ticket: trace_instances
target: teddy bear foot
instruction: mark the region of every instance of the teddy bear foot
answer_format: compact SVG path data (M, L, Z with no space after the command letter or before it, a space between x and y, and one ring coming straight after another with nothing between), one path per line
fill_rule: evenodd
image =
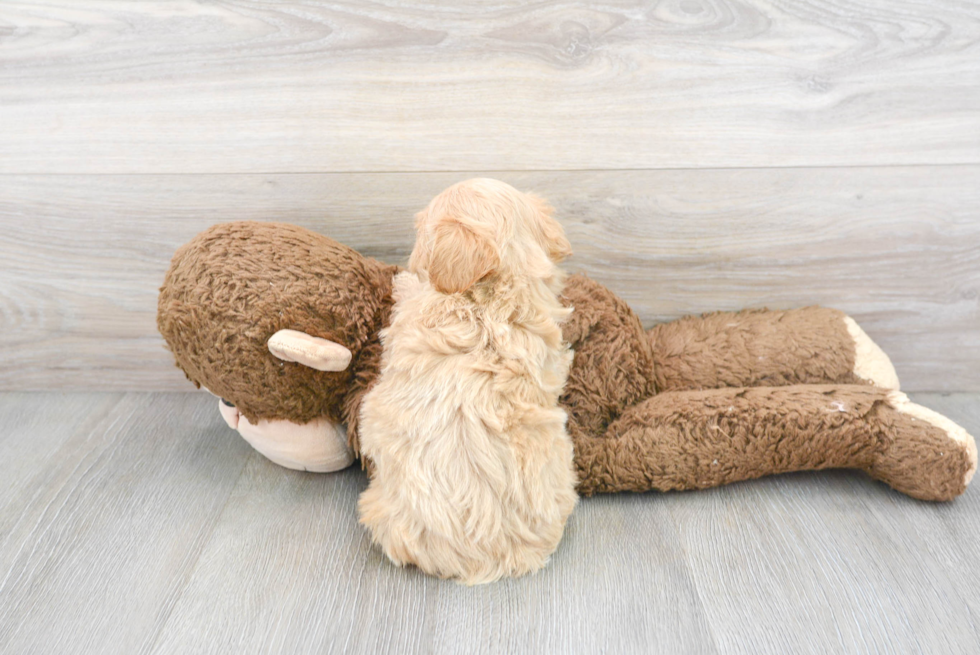
M238 431L249 444L265 457L283 467L296 470L314 472L333 472L348 467L354 460L354 453L348 442L343 428L325 418L320 418L305 424L299 424L284 420L261 420L253 424L231 404L219 399L219 410L229 427Z
M853 373L858 377L880 388L898 390L900 386L896 371L889 358L884 352L864 331L850 316L843 316L850 337L854 340L855 358Z
M884 427L880 450L869 472L876 478L885 482L897 490L913 497L925 500L950 500L964 492L977 469L977 448L973 437L950 419L928 408L912 403L902 392L892 391L887 396L887 409L879 416Z

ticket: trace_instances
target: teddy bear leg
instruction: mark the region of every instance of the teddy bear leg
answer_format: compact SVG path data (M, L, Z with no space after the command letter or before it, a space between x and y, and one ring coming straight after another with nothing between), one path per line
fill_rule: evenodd
M252 423L231 404L219 398L219 410L229 427L238 431L249 444L265 457L283 467L296 470L315 472L333 472L347 467L354 461L354 455L342 427L325 418L319 418L303 425L284 420L262 420Z
M849 335L853 339L854 357L853 372L855 376L880 388L896 390L900 389L900 383L895 369L890 359L885 353L864 331L853 318L844 314L843 319Z
M868 470L871 475L906 495L925 500L949 500L964 492L977 469L977 448L974 438L961 427L943 415L910 401L902 392L892 391L887 396L886 403L879 409L877 420L883 425L877 455Z
M806 384L869 384L886 389L899 389L899 380L890 359L868 336L855 321L839 310L816 306L786 311L752 310L737 312L721 312L689 317L656 326L648 332L652 349L658 391L709 388Z
M948 500L963 492L976 466L976 449L972 437L945 417L908 402L902 394L866 385L795 385L787 386L664 392L628 409L600 436L591 436L570 420L569 429L575 442L580 491L584 496L599 492L696 489L705 488L782 472L831 468L858 468L911 497L933 500Z

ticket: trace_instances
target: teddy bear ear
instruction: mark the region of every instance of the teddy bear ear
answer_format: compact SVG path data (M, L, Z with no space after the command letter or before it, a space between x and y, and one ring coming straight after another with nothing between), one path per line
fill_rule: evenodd
M335 342L294 330L284 329L277 332L270 337L267 343L268 350L278 358L286 361L299 363L320 371L336 372L345 370L349 365L352 359L352 354L349 349Z

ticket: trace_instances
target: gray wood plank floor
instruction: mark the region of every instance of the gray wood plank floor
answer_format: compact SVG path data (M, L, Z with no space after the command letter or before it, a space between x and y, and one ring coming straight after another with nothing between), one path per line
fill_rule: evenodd
M474 652L851 653L976 653L980 637L980 495L975 487L951 504L929 504L908 499L858 473L839 471L786 475L702 492L604 496L583 500L569 524L566 536L548 567L534 576L473 588L425 577L413 569L396 569L373 548L356 520L355 499L367 482L359 469L320 475L283 470L253 453L217 416L212 398L200 393L0 393L0 626L0 653ZM975 434L980 433L980 394L914 394L914 399L950 416Z

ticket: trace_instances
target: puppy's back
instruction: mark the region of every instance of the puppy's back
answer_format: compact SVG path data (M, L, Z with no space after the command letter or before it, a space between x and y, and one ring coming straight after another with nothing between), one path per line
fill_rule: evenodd
M571 359L571 351L554 340L507 320L508 312L474 300L472 296L440 293L409 272L395 278L395 304L391 325L382 335L385 351L380 380L366 397L361 411L362 450L375 464L374 478L359 502L362 521L396 564L416 564L426 572L472 584L540 569L558 544L566 520L576 501L571 441L565 431L565 413L557 405Z

